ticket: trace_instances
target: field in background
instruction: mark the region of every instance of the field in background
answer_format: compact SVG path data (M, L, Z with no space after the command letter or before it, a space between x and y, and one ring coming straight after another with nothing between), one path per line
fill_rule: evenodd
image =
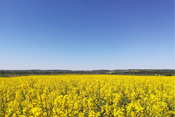
M23 76L8 78L0 77L0 116L2 117L6 116L21 117L33 116L34 117L69 117L67 116L76 117L85 117L89 116L93 117L114 117L131 116L135 117L138 116L142 117L153 116L164 116L171 117L175 116L175 76L137 76L115 75L58 75L52 76L50 75L46 76Z

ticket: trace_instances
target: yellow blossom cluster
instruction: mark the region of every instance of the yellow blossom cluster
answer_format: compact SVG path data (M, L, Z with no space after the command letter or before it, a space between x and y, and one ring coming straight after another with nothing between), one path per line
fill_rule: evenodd
M175 76L136 76L114 75L56 75L54 76L50 75L44 76L23 76L8 78L0 78L0 117L66 117L130 117L161 117L159 116L167 117L171 117L175 116Z

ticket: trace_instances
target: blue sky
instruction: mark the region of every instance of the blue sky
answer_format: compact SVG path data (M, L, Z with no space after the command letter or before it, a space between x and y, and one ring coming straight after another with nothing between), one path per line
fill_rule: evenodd
M174 0L51 0L1 0L0 3L0 69L62 69L81 70L104 69L174 69Z

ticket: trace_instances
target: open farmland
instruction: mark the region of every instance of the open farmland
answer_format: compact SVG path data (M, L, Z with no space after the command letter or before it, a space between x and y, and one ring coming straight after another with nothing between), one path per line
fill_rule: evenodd
M124 116L131 117L164 116L171 117L175 116L175 97L174 76L143 76L109 75L52 75L44 76L24 76L8 78L0 78L0 116L3 117L25 117L29 116L38 117L84 117L90 116L91 117L117 117Z

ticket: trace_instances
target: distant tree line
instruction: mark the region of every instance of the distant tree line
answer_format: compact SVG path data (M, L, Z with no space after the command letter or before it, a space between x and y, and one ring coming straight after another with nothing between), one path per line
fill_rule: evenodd
M171 76L175 75L175 74L174 70L139 70L141 69L136 70L130 69L132 70L93 70L89 71L81 70L83 71L77 70L76 71L70 70L0 70L0 74L1 78L3 76L7 77L8 75L8 77L13 76L30 75L48 75L65 74L105 74L122 75L158 75Z

